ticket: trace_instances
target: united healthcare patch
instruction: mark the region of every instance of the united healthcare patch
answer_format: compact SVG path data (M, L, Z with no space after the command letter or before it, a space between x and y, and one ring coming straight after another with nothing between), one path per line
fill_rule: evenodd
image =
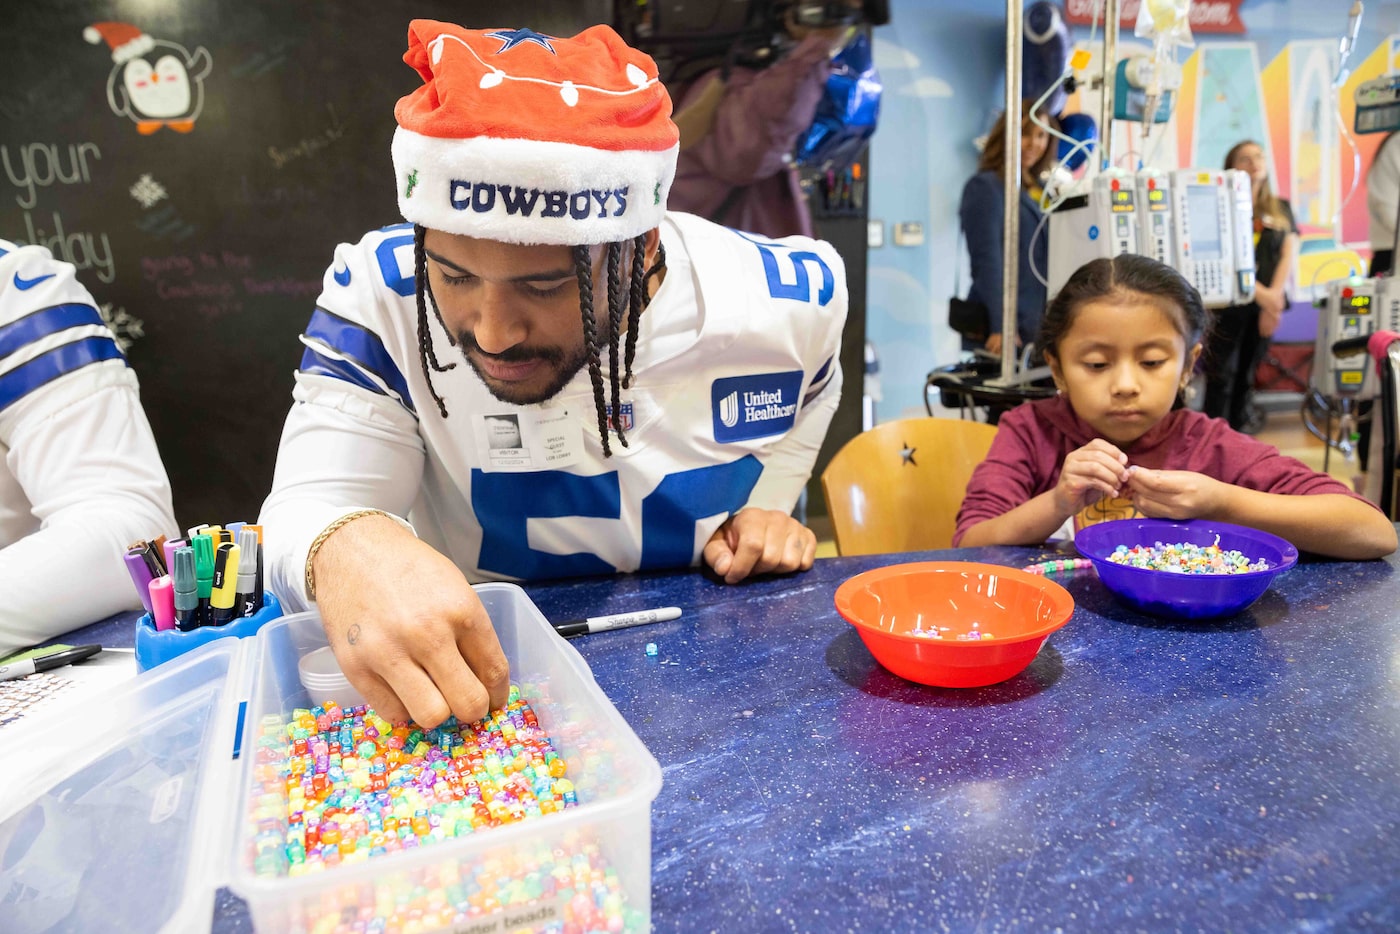
M794 425L804 371L794 371L717 379L713 382L711 394L714 437L717 442L727 443L784 433Z

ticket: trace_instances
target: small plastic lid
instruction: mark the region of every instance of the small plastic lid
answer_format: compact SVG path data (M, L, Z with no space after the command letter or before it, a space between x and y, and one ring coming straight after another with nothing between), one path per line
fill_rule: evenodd
M320 705L333 700L342 707L352 707L366 703L363 697L350 683L342 671L330 647L326 646L302 656L298 664L300 680L313 700Z

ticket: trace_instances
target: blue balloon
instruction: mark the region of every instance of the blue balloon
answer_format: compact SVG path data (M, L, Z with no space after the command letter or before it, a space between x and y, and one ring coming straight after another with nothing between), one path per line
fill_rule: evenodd
M1075 148L1075 144L1090 140L1098 141L1099 137L1096 121L1089 115L1081 113L1075 113L1060 116L1060 131L1075 141L1074 145L1062 139L1058 143L1058 158L1062 160ZM1065 164L1071 171L1076 170L1085 162L1095 147L1085 146L1077 151Z
M795 151L795 159L801 166L841 171L855 163L878 122L882 82L873 62L873 54L867 37L862 32L833 59L832 69L811 126L799 139Z
M1066 23L1058 5L1048 0L1038 0L1026 9L1023 19L1022 63L1022 97L1028 103L1034 103L1059 79L1066 69L1071 51L1071 44ZM1065 105L1067 94L1062 84L1044 103L1043 112L1057 116Z

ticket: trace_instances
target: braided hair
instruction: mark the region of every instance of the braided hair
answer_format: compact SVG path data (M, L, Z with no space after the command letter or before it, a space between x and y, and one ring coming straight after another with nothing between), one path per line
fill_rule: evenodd
M448 336L449 342L455 347L457 338L446 327L435 299L427 282L424 242L425 238L425 227L414 224L414 251L417 315L417 333L420 361L430 394L443 418L447 417L445 402L437 392L432 382L430 371L445 372L456 367L456 362L441 366L436 356L427 322L427 303L431 303L434 314Z
M595 309L591 250L586 245L574 246L573 253L589 372L604 455L610 457L608 408L602 371L603 338L607 341L609 371L608 394L614 416L612 430L625 448L628 444L621 422L620 388L630 387L641 313L650 302L649 288L651 280L665 271L665 249L658 241L656 262L648 269L645 264L645 234L630 240L632 250L628 280L625 287L620 273L627 242L614 242L606 244L607 304L606 335L600 335ZM458 342L443 320L426 275L425 230L421 225L414 225L414 249L420 365L432 397L442 418L448 417L445 403L433 386L432 373L453 369L457 364L440 365L433 348L426 314L429 304L453 347ZM624 317L626 321L625 353L620 344Z

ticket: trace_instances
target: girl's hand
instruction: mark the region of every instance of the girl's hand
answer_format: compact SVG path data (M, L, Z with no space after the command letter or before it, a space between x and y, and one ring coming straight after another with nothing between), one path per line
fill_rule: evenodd
M1152 470L1133 466L1127 472L1127 484L1134 506L1145 516L1153 518L1189 519L1217 514L1223 505L1228 485L1202 474L1190 471Z
M1074 515L1086 506L1105 498L1118 496L1128 475L1127 458L1117 447L1102 439L1096 439L1066 456L1058 482L1053 492L1056 509L1066 515Z

